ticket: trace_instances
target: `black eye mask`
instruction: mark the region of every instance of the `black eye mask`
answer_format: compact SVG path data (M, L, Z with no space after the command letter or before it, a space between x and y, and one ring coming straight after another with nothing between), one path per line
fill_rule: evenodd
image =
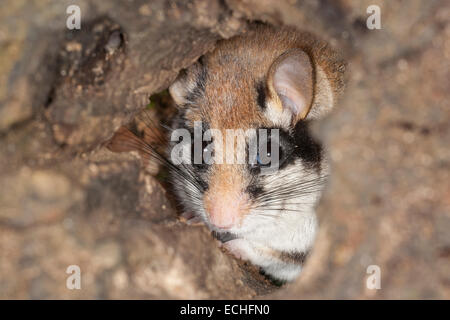
M296 147L295 153L296 157L300 157L307 168L311 168L319 170L321 169L321 162L323 158L323 149L322 144L317 141L310 133L310 122L308 121L300 120L296 125L294 129L293 136L293 142Z

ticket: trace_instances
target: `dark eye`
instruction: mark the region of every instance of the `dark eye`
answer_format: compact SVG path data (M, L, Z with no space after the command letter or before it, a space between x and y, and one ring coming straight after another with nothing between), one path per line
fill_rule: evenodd
M257 150L256 161L250 165L250 169L257 174L260 170L260 168L272 166L274 162L278 162L278 164L281 164L283 157L283 149L278 144L278 159L273 159L272 154L272 143L270 139L269 139L266 144L266 150ZM261 152L265 152L265 155L262 155Z
M212 158L214 155L214 151L210 150L213 146L211 145L213 140L209 141L202 141L201 150L202 157L201 162L202 163L195 163L194 158L195 146L194 139L192 139L191 146L191 163L195 166L199 168L203 168L207 166L208 165L205 161L205 156L207 152L210 152Z
M262 158L261 160L260 150L258 150L256 161L259 166L270 166L271 163L271 142L270 139L267 143L266 155L265 156L270 159L270 161L267 163L263 163Z

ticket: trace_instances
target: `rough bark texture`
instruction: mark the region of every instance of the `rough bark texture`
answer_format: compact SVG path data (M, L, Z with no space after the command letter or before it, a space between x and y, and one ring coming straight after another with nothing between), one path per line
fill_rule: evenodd
M0 298L241 298L264 297L295 299L320 298L450 298L450 150L450 115L448 103L450 43L449 6L443 1L280 1L161 1L30 1L12 0L1 5L0 18ZM127 123L148 104L148 96L166 88L181 70L213 47L216 41L243 32L251 19L274 24L290 24L314 32L334 45L349 62L347 91L335 113L314 127L314 131L328 147L332 166L332 179L318 208L321 227L317 241L300 280L281 288L272 286L248 266L242 265L221 251L205 228L188 226L177 218L174 203L161 184L134 154L111 153L103 145L120 126ZM65 29L67 6L75 3L82 8L82 31ZM372 4L380 4L382 30L366 29L366 8ZM82 273L82 290L68 290L66 268L70 265L79 265ZM368 265L378 265L381 270L381 290L371 290L366 287Z

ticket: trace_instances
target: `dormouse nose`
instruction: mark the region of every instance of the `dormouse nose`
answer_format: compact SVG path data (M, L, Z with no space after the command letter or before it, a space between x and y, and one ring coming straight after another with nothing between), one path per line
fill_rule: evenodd
M204 200L204 206L209 216L209 222L216 227L222 229L229 229L233 227L239 227L243 218L248 211L248 197L245 193L239 192L224 192L223 194L213 193L206 193Z
M245 191L248 184L248 180L245 175L245 172L240 165L233 164L213 164L210 169L210 173L208 181L208 188L203 197L203 202L204 208L208 215L208 219L211 224L221 229L228 229L240 226L245 215L249 212L250 202L248 195Z

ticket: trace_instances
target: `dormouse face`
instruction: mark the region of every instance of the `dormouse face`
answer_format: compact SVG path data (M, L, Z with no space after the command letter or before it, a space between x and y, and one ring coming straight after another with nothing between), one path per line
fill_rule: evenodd
M210 228L216 231L240 234L262 230L264 226L276 224L280 217L301 214L312 209L320 194L327 171L321 145L310 136L308 128L312 121L328 111L333 105L335 88L330 81L324 66L320 66L320 52L308 49L311 39L306 35L302 39L297 33L273 34L270 30L258 31L219 43L214 51L206 55L182 74L170 88L170 92L179 108L179 114L173 126L174 131L182 129L190 134L190 144L183 139L180 172L173 175L178 195L186 210L200 216ZM172 152L179 141L172 141Z

